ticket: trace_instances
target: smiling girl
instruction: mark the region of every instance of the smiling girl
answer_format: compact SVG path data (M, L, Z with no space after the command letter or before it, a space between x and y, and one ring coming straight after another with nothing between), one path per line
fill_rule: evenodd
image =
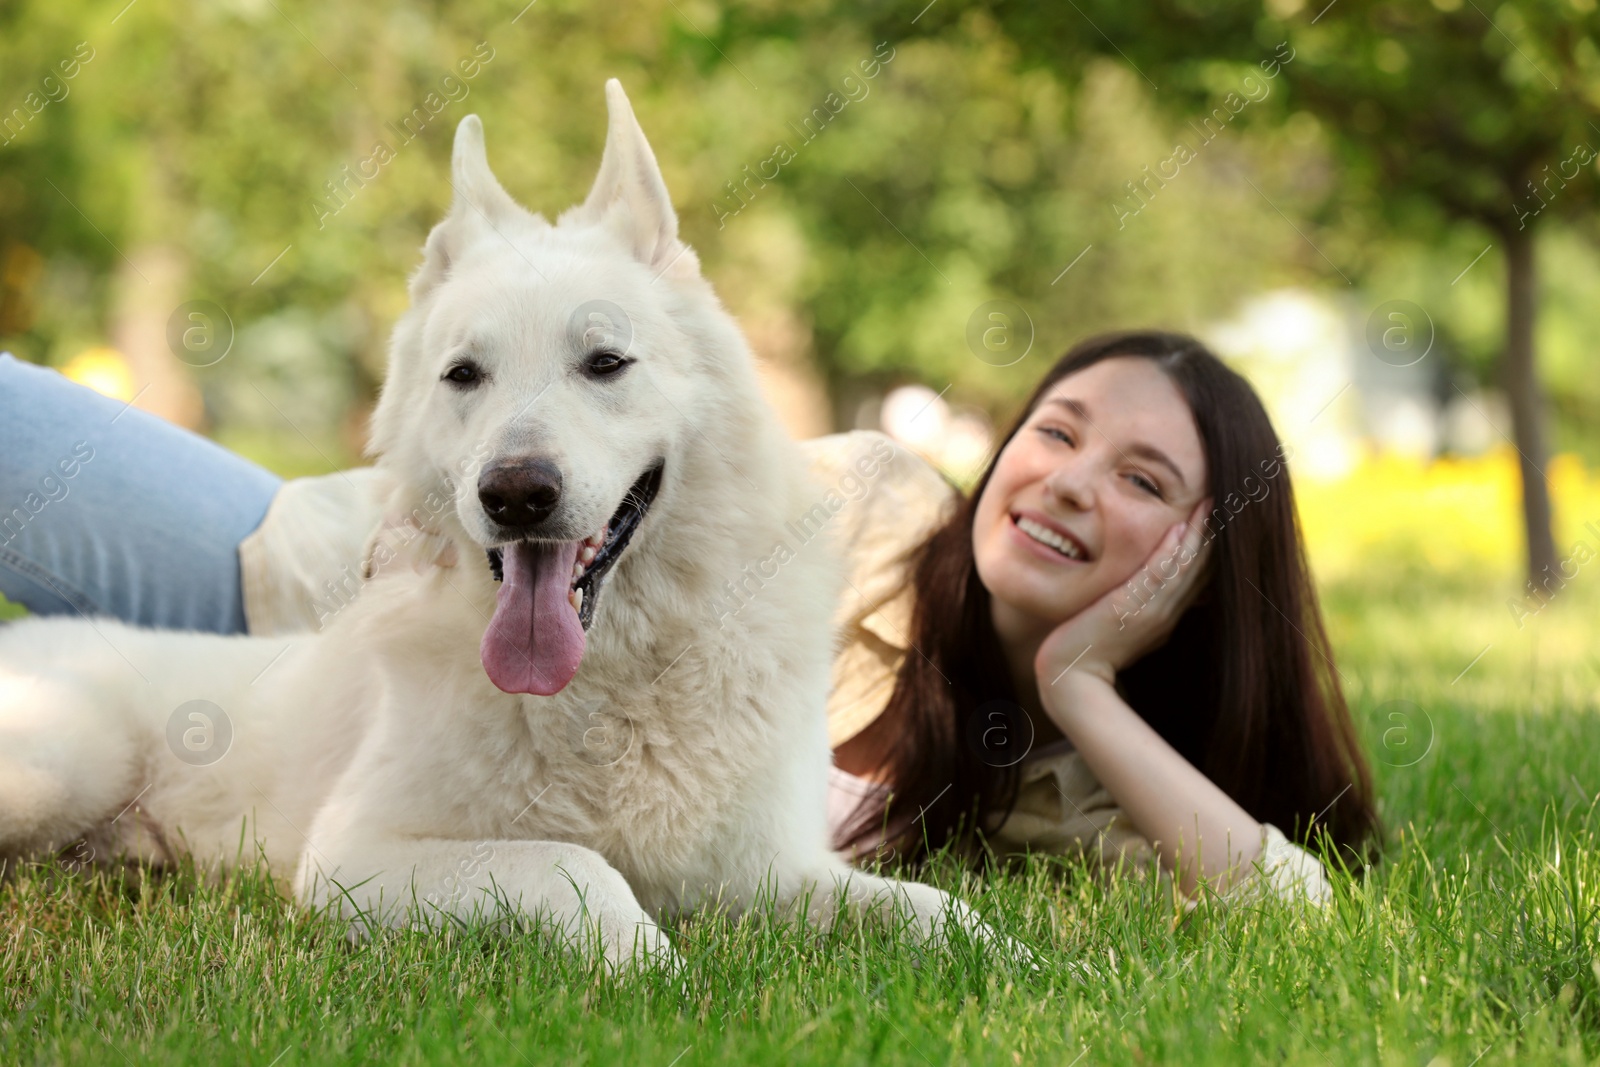
M888 848L913 859L945 846L1074 854L1142 870L1155 858L1191 902L1205 889L1232 899L1261 893L1324 901L1331 892L1322 865L1301 846L1320 827L1349 862L1359 863L1380 834L1369 776L1341 690L1306 565L1283 450L1252 387L1191 337L1140 331L1095 338L1074 347L1045 375L970 496L960 497L929 467L905 454L848 520L851 576L828 719L835 756L830 811L838 845L864 858ZM826 468L831 450L816 442L812 462Z

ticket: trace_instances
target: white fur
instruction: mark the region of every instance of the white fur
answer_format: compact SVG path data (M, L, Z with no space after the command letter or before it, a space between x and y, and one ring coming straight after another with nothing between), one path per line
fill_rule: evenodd
M824 721L837 567L819 541L800 550L741 612L719 629L717 604L745 564L770 557L785 528L822 496L758 390L748 348L685 245L653 155L618 82L608 81L609 139L592 193L554 225L514 204L490 172L476 115L460 122L453 159L454 206L428 238L407 313L395 327L388 379L373 423L374 452L397 488L390 514L427 516L414 567L379 566L357 600L320 633L286 640L146 631L108 620L28 620L0 629L0 855L55 850L86 836L114 852L165 862L184 852L211 866L253 860L257 847L302 902L389 924L426 923L506 905L577 935L598 936L606 959L626 965L636 948L672 957L655 919L713 902L746 909L766 891L824 923L838 901L904 916L918 938L939 938L947 916L990 938L968 909L935 889L853 872L830 850L824 811L829 752ZM566 480L556 535L575 540L599 529L652 459L666 457L663 488L603 590L577 677L554 697L503 694L486 678L478 648L497 593L484 554L490 528L476 497L476 472L492 457L536 454L557 461ZM598 383L576 371L584 350L569 321L575 307L600 298L626 310L636 362L618 381ZM195 698L215 702L233 724L232 749L208 767L180 762L165 739L174 709ZM470 349L491 380L467 394L440 380L454 354Z

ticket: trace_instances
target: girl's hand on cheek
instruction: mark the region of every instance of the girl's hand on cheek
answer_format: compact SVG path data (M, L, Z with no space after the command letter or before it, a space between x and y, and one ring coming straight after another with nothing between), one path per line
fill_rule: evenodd
M1035 673L1044 707L1056 718L1066 675L1093 677L1111 686L1118 672L1162 644L1199 591L1207 550L1200 518L1209 511L1210 499L1200 501L1185 523L1175 523L1133 577L1057 627L1044 641L1035 657Z

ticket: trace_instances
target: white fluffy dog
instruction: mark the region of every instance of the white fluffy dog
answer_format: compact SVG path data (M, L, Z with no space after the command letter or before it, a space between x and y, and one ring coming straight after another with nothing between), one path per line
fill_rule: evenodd
M378 568L356 601L320 633L292 640L146 631L109 620L33 619L0 628L0 855L33 855L88 839L99 853L225 865L261 853L302 902L397 926L509 907L595 945L615 965L674 954L655 920L714 901L745 909L767 892L781 905L825 923L839 903L903 917L919 939L942 937L947 918L990 940L969 909L936 889L851 871L830 849L824 816L829 753L824 716L837 571L818 541L793 555L736 618L719 629L715 606L749 561L771 558L788 522L806 513L822 496L758 390L749 349L677 233L677 220L653 155L619 83L608 81L609 131L599 174L586 200L551 223L515 204L490 172L477 116L461 121L453 151L454 205L430 236L393 338L388 376L373 424L374 454L397 489L389 513L426 530L395 554L378 541Z

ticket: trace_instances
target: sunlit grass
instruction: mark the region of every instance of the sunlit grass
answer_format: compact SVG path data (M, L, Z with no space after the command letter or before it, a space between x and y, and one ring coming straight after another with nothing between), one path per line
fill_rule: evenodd
M6 621L24 616L26 612L23 607L8 600L0 594L0 622Z
M1179 924L1139 880L1103 884L1059 860L1035 859L1021 869L979 879L942 864L927 875L972 900L997 926L1036 947L1042 966L1026 975L968 945L921 960L897 935L851 926L821 937L766 916L737 926L712 916L683 923L677 941L688 968L680 978L609 979L535 936L404 934L351 944L337 924L296 913L270 885L251 872L209 887L186 873L135 883L36 866L0 892L0 1063L93 1062L619 1063L685 1067L713 1062L946 1064L1091 1063L1497 1064L1594 1062L1600 1054L1600 715L1600 650L1595 641L1600 567L1585 569L1541 611L1518 618L1505 603L1519 594L1520 540L1492 459L1473 470L1368 470L1364 483L1299 488L1340 668L1374 767L1390 850L1360 881L1344 881L1328 915L1303 915L1274 904L1202 911ZM1557 470L1565 552L1600 505L1595 480Z
M1536 732L1505 712L1447 711L1435 692L1422 700L1449 727L1415 767L1379 769L1397 839L1386 862L1344 891L1327 916L1302 915L1271 905L1198 914L1177 927L1141 884L1128 880L1107 888L1052 860L981 881L942 867L933 874L1039 950L1041 970L1026 976L968 946L920 961L901 938L852 926L824 937L799 932L767 916L738 926L714 917L685 923L677 940L688 967L679 981L655 976L613 981L533 936L403 934L350 945L338 925L296 914L264 881L249 873L214 889L183 874L131 887L109 876L83 877L45 868L25 872L0 904L0 1057L6 1062L252 1062L546 1063L879 1062L885 1063L1160 1062L1425 1063L1442 1054L1452 1063L1589 1062L1597 1025L1594 921L1600 898L1594 806L1562 778L1600 782L1600 733L1591 714L1573 715Z

